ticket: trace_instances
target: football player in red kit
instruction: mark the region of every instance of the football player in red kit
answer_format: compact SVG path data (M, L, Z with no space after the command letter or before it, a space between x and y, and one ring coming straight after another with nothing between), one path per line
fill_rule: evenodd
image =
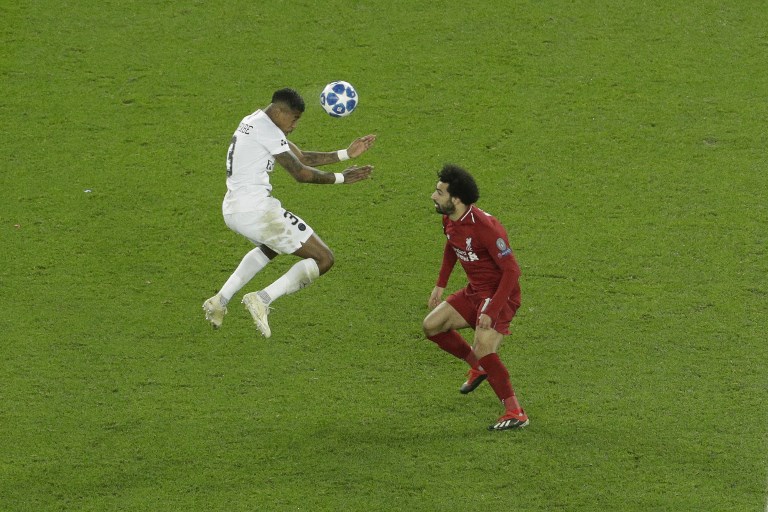
M438 279L429 299L430 312L422 323L425 335L442 349L469 364L468 380L459 388L462 394L470 393L486 379L505 407L505 413L493 424L489 426L489 430L518 429L529 425L529 419L517 400L507 368L496 354L504 335L508 335L510 323L520 305L519 266L510 247L506 231L496 218L480 209L474 204L479 198L478 188L472 176L465 170L455 165L445 165L438 174L439 180L431 197L437 212L443 215L443 229L447 239ZM468 285L443 301L442 297L450 275L458 259L467 275ZM475 331L473 346L469 345L457 330L471 326Z

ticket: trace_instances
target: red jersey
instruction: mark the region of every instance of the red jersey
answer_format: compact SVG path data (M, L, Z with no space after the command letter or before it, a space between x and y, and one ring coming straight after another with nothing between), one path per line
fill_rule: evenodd
M443 216L444 232L447 238L437 286L444 289L457 260L459 260L469 280L467 292L491 299L482 311L494 320L506 302L510 302L515 310L520 306L521 294L519 283L520 269L509 243L506 231L497 219L472 204L466 213L458 221L453 221L447 216Z

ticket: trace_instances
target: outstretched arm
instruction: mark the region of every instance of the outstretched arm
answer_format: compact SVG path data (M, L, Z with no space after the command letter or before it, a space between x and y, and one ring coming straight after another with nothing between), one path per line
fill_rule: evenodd
M359 138L352 142L348 148L347 147L347 152L350 158L356 158L366 151L372 147L376 139L376 135L370 134Z
M339 162L346 159L340 157L339 151L329 152L317 152L303 151L292 142L288 141L289 146L299 161L307 166L320 166ZM371 134L359 138L352 142L349 147L345 150L348 158L356 158L369 149L375 143L376 136Z
M332 184L341 183L348 184L363 180L369 177L374 167L369 165L363 166L353 166L346 169L341 173L342 181L338 182L336 173L325 172L304 164L290 151L279 154L275 156L277 162L291 174L296 181L304 183L327 184Z

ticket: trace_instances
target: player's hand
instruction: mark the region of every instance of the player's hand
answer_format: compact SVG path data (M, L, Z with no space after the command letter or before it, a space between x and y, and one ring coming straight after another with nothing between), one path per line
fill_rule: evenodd
M350 167L343 171L344 180L344 184L350 184L367 179L370 175L374 168L373 166L369 165L365 165L363 166L356 166Z
M359 156L370 148L374 143L376 139L376 135L370 134L359 138L352 142L347 149L347 153L350 158L355 158Z
M438 306L442 302L442 298L444 290L444 288L438 287L436 286L433 290L430 296L428 303L428 308L431 310Z
M487 315L487 314L483 313L479 316L477 324L477 328L488 329L492 328L493 323L491 318Z

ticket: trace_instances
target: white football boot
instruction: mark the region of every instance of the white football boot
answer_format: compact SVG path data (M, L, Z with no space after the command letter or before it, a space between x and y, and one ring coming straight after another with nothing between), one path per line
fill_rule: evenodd
M257 327L265 338L269 338L271 335L271 331L267 319L270 309L268 305L259 297L258 292L254 292L243 295L242 302L245 306L252 316Z
M216 295L206 300L202 306L205 312L205 317L211 324L214 329L219 329L222 325L224 316L227 314L227 309L221 302L221 298L220 294L216 294Z

